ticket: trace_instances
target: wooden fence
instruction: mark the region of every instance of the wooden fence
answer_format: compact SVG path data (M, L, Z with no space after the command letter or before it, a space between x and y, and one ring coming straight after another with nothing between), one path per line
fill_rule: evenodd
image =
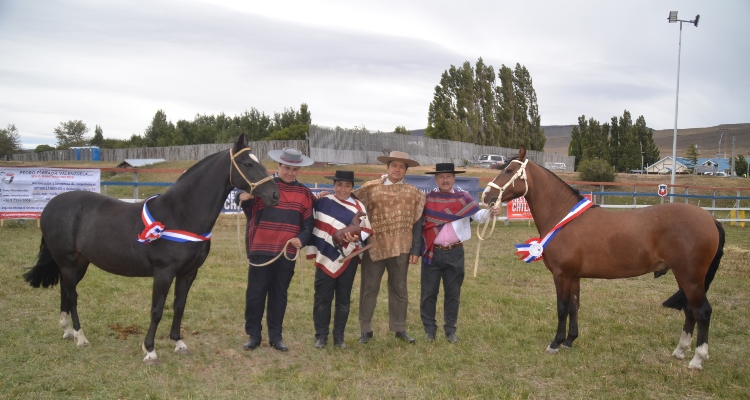
M178 146L142 148L114 149L100 149L100 161L113 162L120 162L126 159L163 159L167 161L200 160L211 154L231 148L231 143L224 144L209 144ZM93 161L93 153L92 149L80 149L79 154L73 149L68 150L56 150L37 153L13 154L12 161L66 161L70 160ZM268 151L289 147L296 148L306 154L308 153L306 140L290 140L288 141L258 141L249 143L255 155L262 161L270 159L267 155Z
M378 156L389 154L393 150L404 151L421 164L426 165L448 162L461 166L473 164L483 154L495 154L511 158L518 154L518 149L513 149L490 146L484 146L468 143L391 133L370 133L337 128L335 129L311 125L309 132L309 141L310 155L315 161L338 164L376 164ZM574 171L575 158L534 151L527 151L527 158L540 165L555 165L557 170Z
M518 154L518 149L476 145L468 143L391 133L371 133L348 130L339 128L335 129L311 125L306 140L272 141L258 141L249 143L253 152L261 161L268 160L267 151L289 147L296 148L319 162L335 164L378 164L377 157L389 154L392 150L405 151L422 165L432 165L445 162L451 162L459 166L473 165L481 154L496 154L510 158ZM116 149L100 149L100 161L111 162L120 162L126 159L163 159L167 161L200 160L211 154L230 148L232 143L161 147ZM11 160L32 162L39 161L67 161L71 160L92 161L94 152L90 149L48 151L37 153L14 154ZM575 158L535 151L527 151L527 158L540 165L547 166L559 171L574 171Z

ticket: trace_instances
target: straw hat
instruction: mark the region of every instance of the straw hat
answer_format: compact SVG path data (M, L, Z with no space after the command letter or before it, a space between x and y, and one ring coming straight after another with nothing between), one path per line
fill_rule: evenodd
M377 160L385 164L391 161L400 161L405 163L409 167L415 167L421 165L416 161L411 159L407 153L399 151L391 151L390 156L381 156L377 157Z

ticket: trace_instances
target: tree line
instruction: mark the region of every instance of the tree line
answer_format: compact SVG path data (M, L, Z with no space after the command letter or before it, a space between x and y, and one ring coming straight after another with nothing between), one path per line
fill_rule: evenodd
M36 147L35 152L63 149L80 146L97 146L101 148L114 148L162 147L199 144L232 142L240 134L245 133L250 141L271 140L304 140L311 124L311 114L306 103L302 103L298 111L293 108L286 109L281 113L274 113L273 117L267 115L254 108L239 115L231 117L223 113L216 115L196 115L192 121L179 120L175 123L169 121L165 112L161 109L156 112L151 122L142 135L133 134L128 140L105 138L102 126L96 125L93 137L89 136L90 130L82 120L63 121L54 130L56 141L56 147L48 145L40 145ZM17 132L12 124L16 146L8 155L21 150ZM0 137L0 144L4 143L2 139L6 134Z

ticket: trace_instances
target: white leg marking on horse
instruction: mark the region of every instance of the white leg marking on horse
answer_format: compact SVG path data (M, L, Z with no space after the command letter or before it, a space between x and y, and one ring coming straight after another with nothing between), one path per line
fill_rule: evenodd
M185 344L182 340L177 340L176 342L176 346L174 350L176 352L187 350L187 346Z
M145 349L145 344L142 344L142 349L145 354L146 352L146 355L143 360L145 362L154 361L152 360L157 360L157 356L154 350L150 352Z
M61 315L59 325L64 331L63 335L63 339L73 339L75 332L69 323L71 322L69 313L65 312L61 312Z
M547 354L553 355L558 353L559 349L553 349L549 346L548 346L545 351L546 355Z
M85 337L82 329L79 330L74 332L74 337L77 346L85 346L90 345L88 341Z
M708 345L709 344L705 343L700 346L696 348L694 357L689 364L689 369L703 369L703 361L708 359Z
M685 350L689 349L691 344L692 334L682 331L681 337L677 347L672 354L675 357L679 359L684 359L685 355Z

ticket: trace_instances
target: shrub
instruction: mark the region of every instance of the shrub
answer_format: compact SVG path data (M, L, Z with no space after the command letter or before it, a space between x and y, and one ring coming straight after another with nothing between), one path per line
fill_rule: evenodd
M586 160L581 162L578 167L579 176L581 181L598 182L614 182L615 178L615 170L609 163L603 160L598 159L594 160Z

